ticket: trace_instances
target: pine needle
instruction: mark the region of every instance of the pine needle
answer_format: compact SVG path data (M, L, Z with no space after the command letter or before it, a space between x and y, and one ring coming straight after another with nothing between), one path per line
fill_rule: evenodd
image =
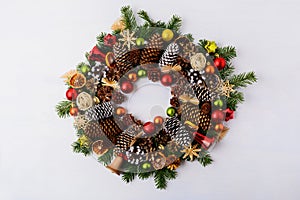
M235 75L230 78L230 84L233 84L234 86L234 88L247 87L247 86L252 84L256 82L257 80L257 78L254 72L250 72L246 73L242 73L237 75Z
M128 29L133 30L137 28L137 24L136 19L132 10L130 7L131 6L125 6L121 8L122 20L123 21L125 25L125 29Z
M179 31L180 28L182 24L182 20L179 16L175 15L173 15L169 22L168 22L166 27L169 29L176 30L174 31Z
M63 101L59 102L56 106L56 110L57 114L60 118L65 118L70 116L69 112L72 106L72 102L70 101Z

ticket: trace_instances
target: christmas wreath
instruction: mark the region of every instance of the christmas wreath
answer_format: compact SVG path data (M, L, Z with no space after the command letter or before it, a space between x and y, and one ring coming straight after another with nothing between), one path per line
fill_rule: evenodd
M236 49L231 46L220 47L213 41L204 40L194 43L194 39L191 34L184 34L180 33L181 18L174 14L168 23L152 20L144 10L138 12L138 16L145 21L141 26L137 24L133 11L128 5L121 9L122 17L112 25L112 33L101 33L97 38L97 44L90 52L85 54L88 62L80 63L75 70L70 71L63 75L68 88L66 94L67 100L61 101L56 107L59 117L74 116L74 126L79 139L72 144L74 152L94 156L114 173L121 175L124 181L131 182L136 176L142 180L154 176L156 187L160 189L166 188L168 180L176 178L176 170L184 161L198 161L204 166L212 163L212 159L208 151L225 136L229 129L224 123L232 119L239 103L244 101L243 93L237 90L257 81L254 72L233 74L235 69L231 60L236 57ZM159 87L166 87L170 92L169 106L165 108L165 113L155 116L147 121L141 120L127 109L129 98L144 84L150 84ZM133 104L143 104L142 100Z

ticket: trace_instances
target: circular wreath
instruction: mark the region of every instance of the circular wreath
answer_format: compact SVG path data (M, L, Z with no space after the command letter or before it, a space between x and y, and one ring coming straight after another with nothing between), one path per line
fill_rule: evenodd
M226 135L228 129L225 125L226 121L232 119L238 104L244 100L242 93L236 89L252 84L256 79L254 72L233 75L234 67L231 61L237 55L233 46L218 47L214 41L201 40L196 44L191 34L180 34L181 19L174 15L168 23L152 20L145 11L141 11L137 14L146 22L139 26L130 7L126 6L121 9L122 17L112 25L112 33L102 33L97 37L98 43L86 56L88 62L80 63L77 68L66 73L63 77L69 88L66 93L67 100L59 103L56 107L59 117L74 116L74 124L79 139L72 144L74 151L87 155L92 154L102 163L116 174L122 174L122 179L128 182L132 181L136 175L142 179L154 176L157 189L166 188L166 180L176 178L176 170L183 161L199 161L204 167L212 162L209 150ZM132 103L142 105L147 99L141 101L128 103L132 96L137 90L146 85L164 87L170 91L170 99L164 112L143 121L128 109L129 104L132 108Z

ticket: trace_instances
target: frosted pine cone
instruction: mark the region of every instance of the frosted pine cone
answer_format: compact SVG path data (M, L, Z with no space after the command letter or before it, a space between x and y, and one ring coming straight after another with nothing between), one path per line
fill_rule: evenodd
M174 64L178 55L179 51L179 49L178 44L174 43L171 43L167 48L163 54L159 62L159 66L161 67L169 65L170 66Z
M87 110L85 114L87 119L91 121L98 121L100 119L104 119L109 117L112 116L113 112L113 108L110 102L106 102L99 104Z

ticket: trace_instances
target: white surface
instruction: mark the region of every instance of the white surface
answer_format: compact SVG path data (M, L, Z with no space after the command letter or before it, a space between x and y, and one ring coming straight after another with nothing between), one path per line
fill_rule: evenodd
M112 199L159 199L300 199L300 192L298 188L300 184L299 135L299 65L300 61L299 50L300 41L299 36L300 2L296 0L273 0L181 1L177 0L167 1L147 1L51 0L47 1L33 0L2 0L0 11L1 30L0 34L1 76L1 133L0 156L0 200L53 200ZM125 4L131 4L135 10L146 9L156 19L166 20L175 13L183 17L184 21L183 32L191 32L198 39L203 38L215 40L225 45L230 44L237 46L239 57L235 63L240 71L255 70L259 77L259 83L245 90L247 102L239 107L236 120L231 122L231 132L213 151L214 165L204 168L195 163L187 164L179 169L178 179L170 182L166 191L157 191L153 185L153 181L136 181L128 185L90 158L72 153L70 145L75 138L72 126L72 120L59 120L54 111L55 104L63 98L66 89L59 76L84 59L84 52L90 50L96 42L95 37L101 31L109 31L110 26L119 15L119 8Z

